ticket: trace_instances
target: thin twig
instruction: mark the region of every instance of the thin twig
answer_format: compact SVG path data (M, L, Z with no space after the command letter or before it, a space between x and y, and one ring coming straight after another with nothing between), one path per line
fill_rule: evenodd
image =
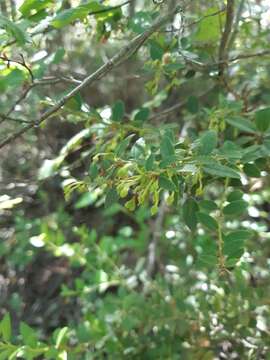
M160 112L153 114L148 118L148 122L163 118L169 115L185 106L187 104L188 98ZM204 93L197 95L198 98L201 98L205 96L210 92L212 91L214 87L212 85L212 87L204 92Z
M220 14L225 12L225 10L227 9L223 8L222 9L207 15L203 16L197 20L196 21L185 24L185 29L193 26L198 24L204 20L210 17L212 17ZM173 28L169 30L165 30L162 32L170 33L174 32L178 32L182 29L180 28Z
M18 105L26 98L28 94L35 85L35 83L32 83L25 89L21 95L15 102L8 111L5 115L0 121L0 124L4 122L15 109L17 105Z
M29 123L34 124L34 122L32 121L24 121L20 119L12 118L9 115L15 110L16 106L22 102L27 96L28 94L34 87L39 86L44 86L49 85L56 84L60 82L65 82L69 83L76 84L76 85L81 84L81 81L76 79L72 77L67 77L63 76L57 77L52 76L54 77L47 77L42 79L36 80L28 86L26 88L18 99L5 114L0 115L1 121L0 119L0 124L7 120L9 120L23 123Z
M225 12L225 10L227 9L223 8L219 10L210 14L204 16L193 22L189 23L185 25L186 28L191 27L210 17L212 17L220 14Z
M128 0L126 1L121 4L109 7L99 10L91 12L88 14L89 16L93 15L97 15L103 13L115 10L120 8L128 4L133 2L135 0Z
M34 81L34 77L31 69L26 63L24 58L22 54L20 54L21 59L22 59L21 61L8 58L4 53L4 55L0 55L0 59L7 63L8 68L10 63L14 63L19 65L25 68L28 72L30 76L32 84Z
M4 140L0 144L0 149L6 145L10 143L35 126L38 126L51 116L55 114L65 103L75 95L79 93L80 91L94 82L102 78L114 68L122 63L128 58L132 56L145 41L163 25L171 19L179 10L178 6L177 8L165 15L160 17L152 26L143 33L139 35L134 38L115 55L98 69L93 73L86 77L83 81L67 94L59 100L56 104L46 111L41 116L34 124L30 124L26 126L14 133L9 136Z
M161 112L152 115L148 118L148 122L149 121L160 119L165 117L169 115L182 107L186 104L186 100L183 101L172 106L166 109Z
M264 50L266 51L256 52L258 53L243 54L239 54L239 55L229 59L229 62L233 62L238 60L249 59L247 58L262 57L268 55L270 55L270 50Z
M0 114L0 118L2 119L0 123L1 123L3 119L5 120L9 120L14 122L23 123L27 123L27 124L31 123L31 121L25 120L24 119L11 117L4 114Z
M261 57L265 56L270 55L270 50L265 50L256 53L242 54L240 54L234 57L228 58L230 59L215 62L211 63L205 63L197 61L193 59L182 54L183 57L187 64L188 64L195 69L193 70L200 71L207 71L211 69L216 66L223 65L227 65L227 66L231 63L240 60L247 59L257 57Z

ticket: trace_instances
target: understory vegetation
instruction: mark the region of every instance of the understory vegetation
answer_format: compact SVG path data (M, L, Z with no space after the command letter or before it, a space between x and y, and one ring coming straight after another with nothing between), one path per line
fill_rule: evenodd
M161 0L20 0L1 0L0 8L0 360L24 359L83 360L101 359L198 360L239 359L270 360L270 189L269 185L270 153L270 3L263 0L203 0L199 1Z

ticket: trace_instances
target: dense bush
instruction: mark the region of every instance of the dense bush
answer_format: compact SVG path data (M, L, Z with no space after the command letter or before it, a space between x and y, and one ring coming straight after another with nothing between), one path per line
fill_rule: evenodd
M157 0L100 1L50 0L3 1L0 5L0 125L0 165L0 239L0 290L1 294L0 359L204 359L270 359L269 198L270 113L269 64L269 3L262 0L193 1Z

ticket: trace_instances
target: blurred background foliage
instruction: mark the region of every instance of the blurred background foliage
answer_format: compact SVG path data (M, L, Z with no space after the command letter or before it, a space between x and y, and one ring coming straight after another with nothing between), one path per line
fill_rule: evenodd
M22 1L0 0L0 316L0 359L185 359L189 360L236 359L270 359L270 284L269 209L270 99L269 76L270 7L268 1L259 0L211 1L136 0L124 1L28 0ZM90 86L85 87L41 125L34 124L43 113L137 36L147 31L159 17L176 7L180 6L172 19L157 30L135 53ZM29 124L30 131L1 148L2 141Z

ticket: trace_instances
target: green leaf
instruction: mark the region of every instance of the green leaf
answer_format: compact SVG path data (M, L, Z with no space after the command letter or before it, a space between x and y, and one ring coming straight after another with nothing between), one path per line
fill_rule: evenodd
M19 44L22 45L27 41L26 33L16 24L15 23L4 16L0 14L0 28L4 28L10 35L14 36L14 37Z
M95 180L98 176L99 175L99 171L98 167L96 163L92 163L89 168L89 175L91 179L91 180Z
M58 64L63 60L65 53L65 49L63 47L59 47L61 48L58 48L54 55L51 63L54 64Z
M163 175L162 174L159 178L159 186L164 189L169 191L173 191L173 192L177 191L177 187L175 186L174 182L173 182L167 177Z
M252 232L247 230L235 230L237 231L233 231L226 235L224 239L225 239L228 244L235 242L243 242L247 240L252 236Z
M195 40L198 42L206 43L210 43L218 41L220 38L221 29L223 21L225 16L224 12L222 13L218 13L219 9L218 7L212 7L205 11L202 15L202 19L199 23L197 32L195 36ZM211 15L214 14L217 13L216 15Z
M217 135L216 131L212 130L208 130L210 131L206 131L199 139L199 151L200 155L208 155L216 148L217 144Z
M174 146L173 145L169 136L165 135L164 135L161 141L160 148L161 155L163 159L167 159L166 158L171 156L175 154Z
M241 159L244 153L244 150L238 145L231 141L225 141L223 145L219 150L219 154L226 159L231 160L236 160Z
M130 21L129 25L133 32L134 31L136 33L141 33L151 26L152 22L151 16L149 12L138 11L130 20Z
M26 78L25 73L21 70L17 68L13 69L8 69L11 71L9 71L4 75L6 76L0 76L0 89L2 90L6 90L6 88L11 87L17 87L21 85Z
M116 156L121 157L124 153L129 145L131 140L134 136L134 134L129 135L127 138L126 138L119 142L120 143L116 146L115 150L115 154Z
M270 125L270 107L269 107L267 108L266 108L256 111L255 116L255 121L257 129L262 132L266 132L268 129Z
M262 146L260 145L252 145L246 148L245 149L244 155L243 155L241 160L242 160L243 163L246 163L254 161L259 158L262 157Z
M190 96L188 99L187 104L187 108L190 113L195 114L199 111L199 105L198 98L195 96Z
M7 349L3 351L1 351L0 356L0 360L5 360L10 359L9 356L13 353L13 349Z
M163 68L164 72L168 73L172 72L176 72L177 71L185 68L185 65L182 63L169 63L171 64L167 64L163 66Z
M259 178L261 175L260 169L254 164L248 164L250 163L246 164L245 164L243 168L245 174L250 177L255 177Z
M135 197L132 197L130 200L125 203L125 207L130 211L133 212L135 210L136 206L136 201Z
M118 201L119 197L117 192L116 189L112 188L111 188L107 191L105 201L105 208L108 208L109 207Z
M81 95L78 93L76 94L66 102L65 106L70 109L75 111L79 111L81 108L83 102L82 99Z
M203 264L201 265L210 265L211 267L216 266L218 260L217 257L217 246L216 241L212 238L206 235L200 235L195 239L196 243L196 248L199 248L198 255L198 262Z
M243 200L236 200L227 205L223 208L223 213L226 215L239 215L243 213L246 209L248 205L248 203Z
M20 325L20 333L22 336L24 344L34 348L37 344L38 338L37 340L37 335L36 331L23 322L21 322Z
M94 192L87 192L83 194L82 194L78 200L75 204L75 209L81 209L89 206L93 204L95 201L97 197Z
M33 15L33 13L36 13L43 9L47 9L46 8L49 4L53 3L53 0L38 0L40 1L34 0L25 0L20 7L19 10L24 16L25 17L29 17Z
M107 8L106 7L100 4L99 5L96 1L92 1L85 4L72 8L63 10L58 13L52 20L51 25L55 27L56 28L61 28L75 21L76 20L82 20L88 16L89 12L92 12L100 10Z
M151 41L150 46L150 55L152 60L161 60L163 56L164 51L163 50L157 42L153 41Z
M186 225L193 231L196 229L197 223L197 219L196 214L198 210L198 206L196 201L194 199L190 198L188 199L187 199L183 205L183 218Z
M232 202L237 200L241 200L244 194L243 193L241 190L235 190L231 192L227 197L228 202Z
M142 121L142 122L146 121L149 116L150 112L149 108L142 108L137 112L136 113L136 114L134 118L135 121Z
M69 327L63 327L65 328L57 329L54 335L55 339L55 342L56 348L59 348L61 344L66 341L69 329L67 328Z
M230 232L230 233L223 237L224 245L224 249L223 247L224 254L226 258L226 266L234 266L239 259L242 255L244 251L244 242L251 237L252 233L250 231L242 230L237 230L237 231Z
M0 324L0 328L4 341L9 342L11 338L11 323L10 314L8 313L6 313Z
M155 158L154 154L151 153L147 159L146 158L145 165L145 169L148 171L152 171L154 168L154 162Z
M206 227L211 230L216 230L218 228L218 224L216 220L211 216L203 212L198 212L196 215L199 222Z
M211 164L203 166L203 170L208 174L220 177L226 177L231 178L240 179L240 176L238 172L231 168L227 166L217 163L215 164Z
M215 267L217 263L217 256L215 255L200 254L198 259L200 263L207 264L205 265L210 265L211 267Z
M200 208L201 208L206 211L209 212L213 211L217 209L217 206L215 202L210 200L203 200L199 202L199 204Z
M123 102L124 101L118 100L114 105L112 109L112 121L119 122L123 119L125 111L125 106Z
M255 163L255 164L259 170L264 170L266 168L268 160L267 158L260 158L256 160Z
M231 118L227 118L225 119L227 123L228 123L234 127L235 127L245 132L254 133L256 133L256 129L252 122L247 119L239 117L235 117Z
M166 168L168 166L173 163L175 163L178 159L176 155L170 155L172 156L167 156L165 159L160 162L159 167L162 169Z

